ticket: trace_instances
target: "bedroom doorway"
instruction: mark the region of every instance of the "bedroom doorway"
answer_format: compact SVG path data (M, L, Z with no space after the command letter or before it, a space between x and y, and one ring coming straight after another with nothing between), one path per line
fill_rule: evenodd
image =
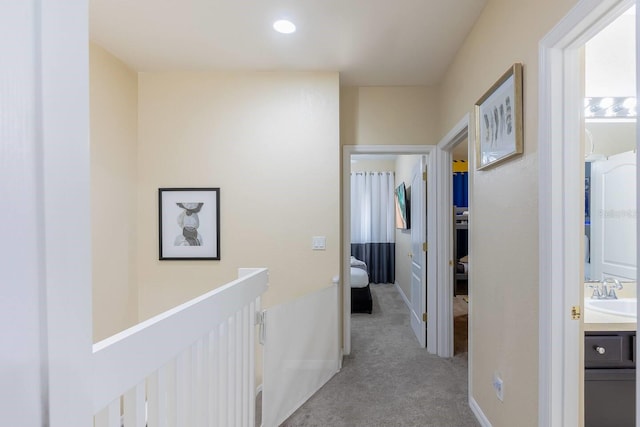
M472 183L472 176L466 175L466 192L463 180L460 187L456 186L455 190L466 194L454 198L454 160L461 165L463 160L465 165L460 168L469 171L469 163L473 163L473 157L469 155L468 131L469 127L469 115L467 114L454 126L438 145L439 153L438 198L441 202L438 207L439 224L438 271L438 297L440 333L439 332L438 355L442 357L452 357L456 352L460 354L471 351L470 319L472 319L472 277L469 273L472 262L469 251L472 246L470 228L472 223L470 190ZM466 204L457 213L454 207L454 201L459 204ZM458 262L464 263L462 272L457 272Z
M352 252L351 237L351 180L352 164L356 166L352 170L362 172L364 162L376 162L374 169L391 169L395 173L399 173L394 182L394 191L400 186L395 183L405 183L405 189L411 185L411 168L415 163L415 159L424 156L426 160L427 168L434 177L435 182L435 146L343 146L343 265L342 269L343 301L343 354L347 355L351 353L351 299L353 292L351 288L351 256ZM394 280L390 286L394 286L402 297L406 305L410 308L411 262L409 255L411 242L410 229L400 230L396 229L394 223L393 232L396 236L405 237L407 241L407 249L396 250ZM432 311L436 313L435 282L436 284L435 268L432 268L422 286L423 295L429 292L434 292ZM435 354L437 340L436 333L435 314L429 328L433 336L426 339L427 350ZM426 242L429 247L437 247L435 240L435 214L432 225L430 221L426 226L433 228L432 238ZM426 256L425 264L435 266L435 258ZM408 287L406 291L397 285L398 277L407 277L399 280ZM431 191L433 200L426 201L435 207L435 191ZM409 173L404 177L405 165L409 165ZM400 250L405 255L404 259L400 255ZM374 300L372 309L376 309ZM430 282L433 286L426 286ZM402 267L406 263L406 268Z
M453 203L452 207L453 223L452 235L453 261L452 274L453 304L452 308L453 320L453 356L466 357L468 351L469 299L469 221L470 215L468 198L469 192L468 177L469 173L468 138L464 138L457 143L451 151L452 159L452 173Z

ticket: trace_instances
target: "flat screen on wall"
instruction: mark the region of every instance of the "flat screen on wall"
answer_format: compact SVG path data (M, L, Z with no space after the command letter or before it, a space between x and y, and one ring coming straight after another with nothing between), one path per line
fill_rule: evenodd
M403 181L395 190L395 218L396 228L401 229L410 229L409 206L409 200L407 196L406 186Z

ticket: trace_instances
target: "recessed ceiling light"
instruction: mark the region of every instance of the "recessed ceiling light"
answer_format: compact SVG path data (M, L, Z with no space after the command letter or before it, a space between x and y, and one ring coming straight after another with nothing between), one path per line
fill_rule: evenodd
M275 31L285 34L290 34L296 31L296 27L291 21L287 20L279 20L275 22L274 21L273 27Z

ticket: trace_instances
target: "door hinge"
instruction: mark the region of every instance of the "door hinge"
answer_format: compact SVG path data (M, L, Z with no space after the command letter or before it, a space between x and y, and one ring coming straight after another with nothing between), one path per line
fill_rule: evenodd
M582 317L581 316L580 306L572 306L571 311L571 316L572 320L578 320Z
M428 251L428 244L425 242L423 242L423 251L426 252Z
M451 259L449 262L449 266L453 266L453 262Z
M256 315L255 324L259 326L259 340L260 344L264 345L266 336L266 310L264 310L256 312Z
M427 172L425 171L423 171L422 177L425 182L427 181Z
M427 313L423 313L422 318L423 322L425 322L426 324L428 316Z

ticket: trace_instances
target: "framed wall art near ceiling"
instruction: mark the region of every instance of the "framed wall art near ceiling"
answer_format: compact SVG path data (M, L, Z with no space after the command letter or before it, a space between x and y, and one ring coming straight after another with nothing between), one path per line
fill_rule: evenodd
M523 99L522 89L523 67L521 63L515 63L499 79L475 104L476 144L476 168L480 170L496 164L523 152L523 113L522 109Z
M220 260L220 188L159 188L159 260Z

